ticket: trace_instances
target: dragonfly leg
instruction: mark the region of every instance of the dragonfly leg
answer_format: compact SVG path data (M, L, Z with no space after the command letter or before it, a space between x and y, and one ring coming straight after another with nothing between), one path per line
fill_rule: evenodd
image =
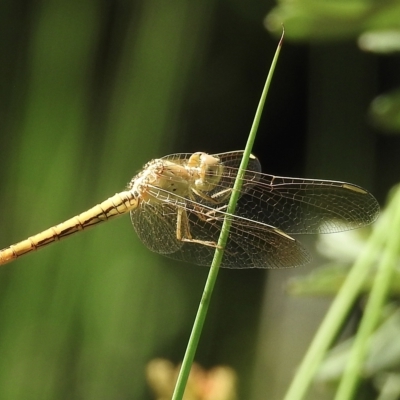
M213 204L220 204L221 202L226 201L229 197L233 189L229 188L225 189L220 191L220 192L215 193L211 196L206 195L205 193L199 190L192 188L193 193L205 200Z
M219 192L215 193L211 196L213 200L214 199L218 199L217 202L226 201L230 196L232 192L232 188L227 188L223 190L222 190Z
M205 213L200 211L197 213L196 214L200 220L207 222L209 222L217 220L222 220L224 216L223 215L217 216L216 215L217 212L226 211L227 207L227 205L223 205L223 206L213 209L210 210Z
M207 241L195 239L191 236L190 229L189 220L187 216L186 212L183 207L178 208L177 221L177 239L184 242L201 244L207 246L216 248L218 246L216 242L212 241Z

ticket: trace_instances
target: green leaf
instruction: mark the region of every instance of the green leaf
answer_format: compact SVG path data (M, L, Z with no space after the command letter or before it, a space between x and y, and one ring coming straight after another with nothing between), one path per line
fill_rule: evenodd
M379 96L374 99L370 106L369 113L372 123L378 128L389 134L396 134L400 133L400 89L398 89L393 91Z
M396 29L386 29L388 30L372 31L368 31L364 33L359 37L358 42L359 47L363 50L376 53L387 54L400 51L400 30Z

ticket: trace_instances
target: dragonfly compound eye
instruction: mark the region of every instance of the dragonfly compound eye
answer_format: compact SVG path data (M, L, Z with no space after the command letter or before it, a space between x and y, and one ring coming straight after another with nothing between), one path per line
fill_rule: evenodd
M209 191L214 189L221 179L223 171L223 166L220 161L220 159L214 156L209 155L205 153L202 153L199 159L198 174L198 178L195 182L195 185L198 190L205 191Z

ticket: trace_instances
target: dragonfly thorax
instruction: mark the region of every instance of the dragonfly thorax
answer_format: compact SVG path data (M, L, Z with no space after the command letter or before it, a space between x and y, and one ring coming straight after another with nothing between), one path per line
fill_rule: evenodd
M133 178L128 188L142 201L153 203L166 202L172 194L183 197L187 197L189 192L190 182L191 178L189 170L182 165L167 160L157 159L146 164L142 171Z
M153 160L144 166L144 168L131 181L129 187L135 197L145 202L154 203L166 202L170 199L171 195L187 198L191 197L192 192L198 194L213 190L222 178L223 168L219 158L200 152L196 152L184 163L179 163L172 160L160 159Z

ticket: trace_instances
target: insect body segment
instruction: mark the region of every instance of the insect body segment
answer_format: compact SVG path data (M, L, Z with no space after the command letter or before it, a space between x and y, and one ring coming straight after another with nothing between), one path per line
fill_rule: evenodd
M60 224L46 230L29 238L0 251L0 265L7 263L25 254L43 247L54 242L62 239L72 234L125 213L137 207L138 203L137 199L128 191L119 193L88 210Z

